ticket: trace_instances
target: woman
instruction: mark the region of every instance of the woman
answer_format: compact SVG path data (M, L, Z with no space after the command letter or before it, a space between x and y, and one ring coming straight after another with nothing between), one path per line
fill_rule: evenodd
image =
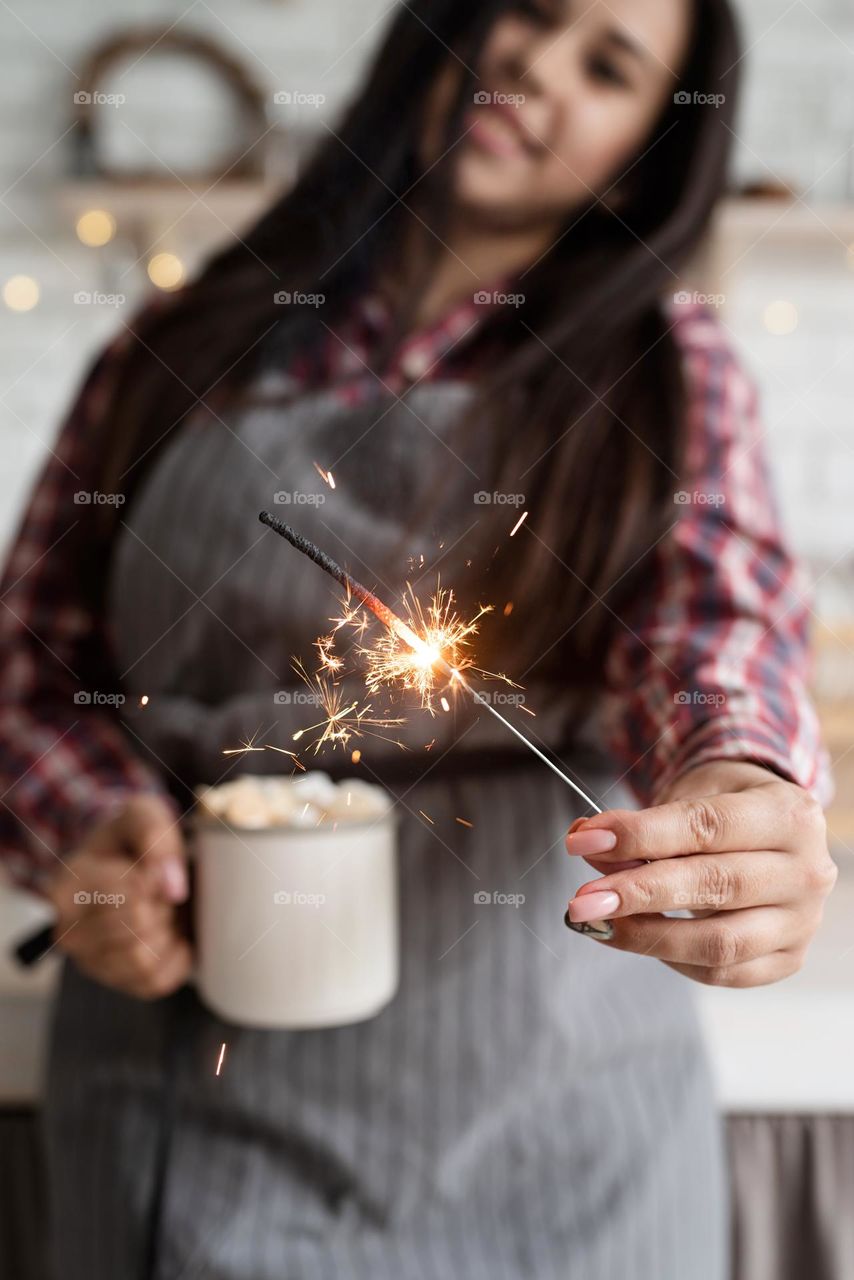
M6 573L4 624L12 655L5 678L6 840L11 869L55 903L66 966L54 1032L47 1109L56 1274L77 1277L555 1277L719 1280L726 1272L726 1200L719 1129L685 979L737 987L776 981L798 968L834 878L821 823L826 771L804 685L806 608L769 496L754 392L711 312L673 300L676 272L697 245L725 181L739 52L726 0L616 0L572 3L423 0L402 8L355 104L291 193L176 298L144 312L94 370L34 494ZM196 1000L180 913L188 891L180 821L192 787L236 768L221 752L254 733L283 742L305 718L275 692L329 617L329 588L254 520L277 496L299 504L299 527L394 597L408 579L424 595L439 569L463 602L495 602L477 657L524 683L532 734L579 776L607 811L595 818L550 772L469 707L403 727L410 754L377 742L364 754L367 773L395 791L400 817L404 967L397 999L373 1021L323 1032L275 1033L226 1027ZM238 767L270 770L269 756L246 755ZM99 907L93 893L123 893L122 906ZM336 474L334 494L318 478L314 463ZM212 1070L222 1041L230 1046L224 1073Z

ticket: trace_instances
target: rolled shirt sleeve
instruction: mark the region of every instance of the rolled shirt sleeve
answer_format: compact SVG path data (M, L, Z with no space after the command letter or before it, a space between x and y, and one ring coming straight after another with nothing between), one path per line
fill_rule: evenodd
M163 779L138 757L116 714L119 681L112 668L104 619L84 583L90 578L83 570L105 562L108 549L97 543L91 503L80 502L78 494L97 488L98 427L104 402L132 335L128 332L98 358L87 377L37 480L8 555L0 589L0 643L5 657L0 667L0 861L15 883L38 892L63 857L94 822L110 815L133 794L154 793L169 797Z
M726 343L715 318L701 314L684 323L684 359L688 389L686 454L682 477L674 477L672 522L652 553L640 592L620 618L618 635L608 657L604 728L608 747L623 764L628 780L644 804L653 802L680 773L713 759L742 759L762 764L813 793L825 805L834 794L827 755L822 746L817 715L808 692L810 592L806 574L785 545L770 484L756 387Z

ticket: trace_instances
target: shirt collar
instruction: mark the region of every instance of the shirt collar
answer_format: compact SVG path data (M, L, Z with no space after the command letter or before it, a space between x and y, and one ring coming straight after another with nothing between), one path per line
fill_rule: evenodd
M404 338L394 356L394 365L402 370L407 377L418 379L424 377L435 363L441 360L455 348L464 345L466 339L480 327L489 313L504 304L496 299L504 298L509 282L505 277L493 282L491 288L474 290L471 295L453 304L433 323L409 334ZM392 317L391 305L377 290L360 295L355 304L355 313L365 330L369 342L380 340L387 334Z

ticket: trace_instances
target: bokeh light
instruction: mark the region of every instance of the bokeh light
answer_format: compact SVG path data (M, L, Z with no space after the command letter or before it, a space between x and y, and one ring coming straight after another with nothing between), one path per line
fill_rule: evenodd
M148 263L147 270L150 279L155 286L163 290L175 290L183 283L185 276L185 269L181 260L175 254L164 252L153 256Z
M11 310L19 312L26 312L36 307L40 298L40 288L38 282L30 276L21 274L12 277L5 282L3 289L3 299L6 306Z
M775 300L766 307L763 316L764 325L767 331L776 336L783 336L793 333L798 325L799 318L796 306L788 300Z
M116 231L116 221L112 214L105 210L93 209L82 214L78 219L76 225L76 230L78 237L82 243L90 247L100 247L107 244L114 238Z

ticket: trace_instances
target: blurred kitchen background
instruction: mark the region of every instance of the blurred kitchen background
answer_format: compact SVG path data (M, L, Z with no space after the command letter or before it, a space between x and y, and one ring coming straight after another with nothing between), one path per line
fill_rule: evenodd
M854 1211L833 1202L843 1166L854 1179L854 460L854 11L851 0L739 0L746 37L746 79L731 188L705 252L683 285L710 295L761 389L770 452L790 540L812 566L815 581L816 687L839 789L829 820L841 879L805 970L781 986L744 992L698 990L731 1136L736 1199L735 1244L739 1280L779 1280L804 1274L789 1229L792 1203L813 1223L811 1274L837 1280L852 1276ZM308 147L333 124L395 7L386 0L199 0L189 4L150 0L0 0L0 496L0 550L7 546L33 478L87 361L151 289L176 287L211 247L235 234L295 172ZM0 1275L29 1280L38 1246L39 1167L32 1139L44 1029L55 972L51 964L24 977L8 962L8 943L42 918L40 905L0 888L0 1175ZM761 1213L752 1207L753 1189L765 1179Z

